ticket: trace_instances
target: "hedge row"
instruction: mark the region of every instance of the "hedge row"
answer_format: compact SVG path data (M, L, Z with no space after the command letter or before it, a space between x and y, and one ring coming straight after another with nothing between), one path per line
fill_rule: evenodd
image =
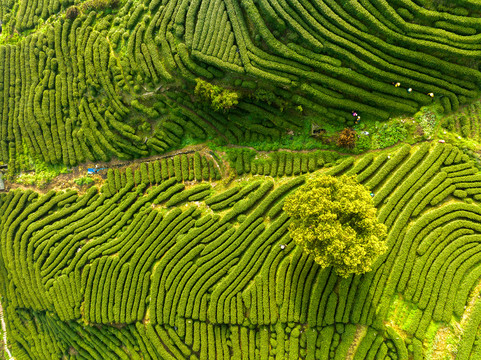
M201 155L197 152L188 154L176 155L172 157L154 161L141 163L139 168L133 171L128 167L125 172L118 169L108 169L107 174L107 181L102 190L106 196L111 196L122 190L128 183L132 186L136 185L153 186L158 184L162 184L168 180L173 180L177 182L199 181L213 181L221 179L221 170L219 164L212 158ZM208 196L208 192L202 191L195 195L196 190L186 197L192 197L192 202L204 198L200 195ZM204 184L197 189L203 190L207 190Z
M268 153L266 157L261 158L254 150L248 149L232 148L228 150L228 158L232 168L234 169L237 175L247 174L273 176L271 177L296 176L315 171L320 168L333 166L340 157L337 153L326 151L318 151L307 153L301 153L281 151Z
M394 5L382 0L369 0L341 5L332 0L317 3L301 0L291 4L278 1L214 1L209 3L177 1L162 5L159 1L136 6L130 1L120 4L113 21L96 16L104 9L90 3L91 13L81 14L75 19L66 19L62 13L73 2L53 0L48 2L39 0L31 4L19 3L12 14L19 31L29 29L40 18L47 20L52 14L61 13L43 32L33 32L17 44L0 47L0 75L3 85L0 101L2 112L0 161L10 161L13 169L22 168L25 142L28 155L39 156L45 161L73 165L90 159L105 160L114 157L133 158L179 146L187 134L199 133L202 138L223 134L222 138L232 143L276 140L286 128L287 116L267 116L261 111L254 111L256 118L246 120L243 111L233 112L231 118L208 114L192 114L190 104L181 104L184 133L175 131L175 125L182 121L168 121L149 137L125 121L134 120L135 110L158 117L157 109L149 108L135 100L130 103L126 99L135 92L149 94L165 81L170 83L176 74L190 79L224 77L224 71L266 80L281 99L320 110L328 120L346 121L353 110L375 119L386 119L394 113L414 113L420 106L429 104L433 100L426 94L432 92L447 111L477 96L476 90L481 82L481 73L467 64L479 56L480 47L476 40L481 27L478 17L463 13L428 10L414 3L399 0ZM421 25L404 20L414 15L434 26ZM294 31L285 42L277 39L288 29ZM242 85L256 86L256 80L239 79ZM282 87L292 86L299 89L294 97ZM476 133L476 122L471 123L468 133ZM394 81L400 81L403 88L391 86ZM262 104L253 105L246 100L245 105L263 108ZM388 34L385 40L378 37L378 33ZM466 58L467 62L457 63L458 58ZM415 90L411 93L405 91L409 87Z
M396 154L349 158L327 171L337 176L342 173L356 174L365 183L375 183L374 201L381 194L379 217L389 224L388 252L377 261L371 273L341 280L331 268L322 270L291 241L287 231L290 221L281 208L284 196L304 183L304 176L273 180L271 176L233 185L203 183L190 187L182 182L197 178L202 181L210 159L197 153L182 154L141 165L136 171L109 169L103 191L92 188L80 195L72 190L42 194L20 190L0 194L0 250L8 326L18 328L12 335L13 349L26 358L62 356L72 348L86 358L124 358L138 352L154 358L225 358L249 356L300 358L345 358L356 336L361 340L353 355L355 359L397 358L407 359L411 350L395 331L384 326L394 294L398 292L416 306L403 330L422 341L431 321L451 321L453 316L462 316L469 295L478 280L480 271L479 240L481 213L476 205L457 200L430 209L433 200L452 187L469 195L477 194L478 175L472 173L472 164L451 146L426 144L412 151L403 146ZM309 158L285 152L283 174L293 174L296 166L309 169ZM29 328L22 321L30 316L37 318ZM414 355L418 357L422 350L415 341ZM369 327L365 334L355 324Z
M355 307L349 310L352 321L373 321L373 308L382 309L376 317L381 318L387 314L388 305L386 300L393 294L401 276L401 285L398 290L405 294L404 281L409 273L417 275L414 279L426 277L422 271L430 268L428 256L421 257L415 261L416 269L412 268L416 252L416 246L411 246L412 237L415 233L403 235L403 229L410 220L410 216L419 214L431 201L435 197L442 199L454 191L450 186L451 180L447 182L447 173L441 171L446 169L452 173L459 172L461 185L472 184L473 189L478 178L472 175L472 164L462 162L461 157L455 156L450 158L448 167L441 167L442 163L447 161L451 154L459 154L457 149L446 148L444 152L439 148L428 157L421 161L429 147L425 147L418 157L409 158L400 166L393 164L392 168L397 169L387 177L387 183L391 182L390 189L397 189L392 195L386 190L374 191L374 200L378 203L383 203L375 198L381 194L391 195L387 204L393 204L392 208L383 206L380 215L388 218L387 214L399 206L401 211L397 210L398 215L390 214L393 224L388 239L388 244L394 245L393 249L377 263L377 267L364 281L363 288L353 287L348 294L356 298ZM414 327L414 331L421 336L429 319L449 319L452 315L454 306L461 311L460 303L466 300L468 286L471 290L476 272L469 271L476 268L477 258L473 252L463 253L447 263L445 268L453 282L449 281L446 285L436 290L437 304L434 298L423 298L430 304L423 318L419 318L419 328ZM413 177L417 171L428 181L422 187L423 181L417 181L415 186L410 186L407 193L396 188L399 178L413 169L420 160L425 168L413 171ZM382 172L392 159L382 159L378 162L384 162L383 166L374 165L368 166L372 159L369 155L366 160L360 159L349 172L354 173L366 169L373 180L378 172ZM428 235L433 228L423 230L421 235L417 235L418 239ZM460 221L460 227L473 227L472 223ZM471 275L460 288L460 280L453 280L464 278L467 274ZM421 218L419 224L430 224L427 219ZM443 187L445 183L449 189L448 193L443 194ZM368 288L374 294L371 298L366 297ZM404 159L407 153L402 153L407 150L401 151L400 160ZM419 291L426 289L421 285L415 288ZM451 242L458 236L462 236L462 232L447 242ZM435 259L437 255L433 253L429 259ZM406 204L401 206L404 196ZM442 249L442 245L437 245L436 249ZM434 234L428 238L437 239ZM455 293L459 294L455 302ZM436 152L442 153L441 158ZM436 226L437 222L430 221ZM456 157L457 162L452 165ZM409 296L410 290L405 293ZM409 258L404 258L410 253ZM420 300L415 298L416 303Z
M480 109L480 105L479 101L478 101L471 104L457 114L453 114L448 116L443 119L442 127L450 131L456 132L464 137L468 138L472 138L478 140L480 139L480 121L479 117Z
M436 93L446 96L446 107L452 105L457 106L458 100L454 92L459 91L458 96L473 96L472 90L476 86L467 78L468 68L444 61L430 54L439 50L454 54L461 53L470 56L475 56L476 50L459 50L453 46L443 44L442 37L425 36L429 41L416 39L417 33L409 29L411 37L397 34L396 27L405 23L387 3L376 1L374 7L367 2L363 2L364 8L359 4L342 7L332 2L313 5L305 1L287 6L274 2L267 7L264 1L259 3L259 9L252 3L243 4L249 17L256 26L258 32L274 55L263 52L253 45L247 36L242 36L245 43L239 46L241 56L245 57L246 71L273 81L286 81L266 75L270 72L284 74L283 79L293 74L324 83L336 84L334 87L353 95L361 97L362 87L379 90L389 95L372 98L383 105L392 98L397 105L418 106L411 101L402 99L406 97L406 93L398 89L389 88L388 84L372 79L379 78L400 79L426 92L430 87ZM302 40L318 51L323 48L327 48L345 61L362 68L364 73L353 71L349 72L334 68L330 68L324 63L315 61L317 53L312 51L308 54L296 52L277 41L265 25L259 10L262 14L280 24L284 22L297 31ZM377 39L373 29L391 34L397 46ZM450 76L451 83L438 78L437 68L442 68L455 76ZM350 104L330 98L327 106L347 108ZM245 35L247 31L243 21L233 23L233 29ZM301 71L304 64L314 65L320 71L308 74ZM332 73L334 70L345 82L323 76L318 72ZM234 2L227 7L228 13L239 14L238 3ZM381 112L365 107L366 112L376 116L384 116ZM422 104L427 100L420 94L410 98ZM361 88L350 88L348 84L351 77L356 84L362 83ZM325 102L329 100L325 96L321 97L306 87L316 99ZM452 41L458 44L463 42L465 38L453 36ZM320 36L331 39L330 43L320 42ZM475 44L463 44L465 48L477 49ZM343 19L356 22L356 26L349 26ZM415 63L421 59L420 51L425 60L421 66ZM425 27L417 26L415 30L425 32ZM384 13L389 14L389 20L379 14ZM479 78L479 73L472 73L473 77ZM393 16L396 25L389 23ZM376 61L364 62L374 57ZM353 52L363 54L357 57ZM249 59L254 66L248 66ZM458 16L457 21L465 20ZM397 74L390 74L394 69ZM460 85L452 86L453 82ZM244 54L244 48L249 51ZM416 52L410 49L416 47ZM371 75L369 80L366 73ZM355 105L364 108L361 104Z
M108 160L113 156L120 158L130 158L146 155L148 151L142 140L135 136L135 130L121 121L130 112L119 95L123 75L107 41L99 32L91 28L96 13L86 16L81 16L74 21L59 19L49 26L45 33L34 33L14 46L1 46L0 55L4 60L1 75L7 85L11 82L11 86L5 86L1 95L4 117L1 128L3 142L0 154L1 160L5 162L9 161L14 169L25 168L24 157L18 155L37 156L45 162L72 165L89 160ZM69 3L62 2L62 8Z

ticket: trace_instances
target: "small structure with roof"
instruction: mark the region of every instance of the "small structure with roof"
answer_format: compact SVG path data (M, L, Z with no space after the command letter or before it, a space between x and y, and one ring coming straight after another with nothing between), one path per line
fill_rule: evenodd
M312 124L311 122L311 136L316 137L320 137L327 132L326 131L326 130L322 128L317 124L313 122Z

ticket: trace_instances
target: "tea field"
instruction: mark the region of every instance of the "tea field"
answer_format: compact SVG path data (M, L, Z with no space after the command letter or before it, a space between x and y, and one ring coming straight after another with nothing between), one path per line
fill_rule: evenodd
M6 191L0 191L0 292L3 340L0 359L159 359L362 360L481 359L481 63L481 3L471 0L0 0L0 172L4 174ZM284 200L312 177L351 175L368 188L380 222L387 226L387 251L376 260L371 272L342 278L331 268L321 268L289 235L290 218L283 209Z
M430 352L440 329L448 329L455 347L445 349L447 355L457 351L457 358L471 359L471 352L478 352L478 327L481 320L478 300L481 261L479 248L481 177L467 156L450 144L424 144L417 146L404 145L389 153L370 153L355 160L351 157L340 159L338 164L315 170L337 176L343 173L352 174L372 189L380 220L389 227L388 243L389 251L377 261L373 272L343 279L328 268L323 270L294 245L287 232L289 219L281 209L285 195L302 185L309 173L309 159L321 163L326 154L302 158L298 169L292 160L263 163L271 168L270 174L238 177L227 186L223 181L219 164L210 158L211 166L200 169L194 165L209 161L197 154L175 156L167 161L144 163L138 169L110 170L103 188L92 187L83 193L69 190L40 193L29 190L12 191L1 196L1 232L5 309L12 352L18 358L143 358L164 359L198 358L375 359L421 359ZM463 333L455 332L458 325L463 324Z

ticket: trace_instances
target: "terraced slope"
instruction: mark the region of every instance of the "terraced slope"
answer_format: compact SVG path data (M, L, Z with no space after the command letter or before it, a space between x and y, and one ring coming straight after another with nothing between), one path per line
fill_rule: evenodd
M33 162L71 166L81 163L141 158L200 142L229 145L225 160L213 152L189 153L141 163L132 169L108 170L104 186L79 193L70 188L42 193L23 189L0 194L0 288L9 344L16 359L355 359L476 359L481 357L481 307L479 298L481 271L481 176L468 156L450 144L407 145L354 158L327 151L286 151L256 152L245 144L273 149L309 130L312 121L328 129L354 126L353 111L369 124L400 115L411 115L424 105L437 104L446 112L459 111L444 119L443 128L479 142L480 134L478 114L481 79L481 6L474 0L437 1L423 0L87 0L75 1L79 14L75 14L72 0L0 0L0 19L4 28L0 38L0 164L8 162L9 176L31 168ZM290 220L282 209L284 197L317 173L354 175L371 189L380 220L389 227L388 250L368 274L341 279L330 269L322 270L290 240L287 230ZM227 112L216 111L194 92L198 78L238 94L239 103Z
M481 9L473 1L459 0L456 7L440 4L434 8L425 1L398 0L298 1L268 0L120 1L116 10L96 10L91 0L78 5L84 11L74 19L66 19L65 14L72 1L2 0L0 10L5 22L4 33L20 32L20 41L0 46L0 77L3 85L0 90L0 161L8 162L12 171L28 167L29 158L39 158L46 162L72 165L86 161L141 157L181 146L185 139L203 140L214 137L225 143L235 144L247 141L270 141L278 139L289 130L300 131L306 120L293 109L304 109L324 122L353 124L352 110L367 120L384 120L396 114L412 114L422 105L439 101L447 112L478 97L481 77L478 67L480 56ZM201 107L193 96L193 80L199 77L240 92L242 99L238 107L227 116Z
M450 115L445 118L442 126L447 130L455 132L461 134L463 137L477 141L481 140L480 135L480 120L479 116L480 110L480 102L476 101L463 109L464 110L454 114Z
M372 189L380 220L389 227L388 250L369 274L342 279L329 269L322 270L291 241L287 232L289 220L282 210L283 196L303 184L307 175L275 177L260 175L235 182L228 188L217 182L202 181L194 162L180 155L169 162L144 165L134 172L109 171L107 182L99 192L95 187L81 195L69 190L44 194L19 190L0 195L1 291L12 352L18 359L80 358L225 359L346 359L421 359L433 350L429 333L433 327L461 325L465 330L459 348L459 356L468 359L478 352L479 301L471 312L470 293L478 284L481 273L481 259L479 255L481 178L467 157L452 145L426 143L416 147L403 146L391 154L368 154L354 161L349 158L330 168L318 172L357 174L358 179ZM410 309L401 319L397 314L400 302ZM217 165L212 163L211 179L215 179ZM466 325L467 310L471 315Z

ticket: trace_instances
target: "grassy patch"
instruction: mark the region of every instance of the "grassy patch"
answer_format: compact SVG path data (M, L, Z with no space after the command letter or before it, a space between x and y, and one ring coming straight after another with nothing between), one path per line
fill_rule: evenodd
M45 187L48 183L58 175L68 173L68 168L64 165L53 165L45 163L46 162L36 161L34 165L34 170L29 172L22 172L13 179L13 182L24 185L35 185L41 188Z

